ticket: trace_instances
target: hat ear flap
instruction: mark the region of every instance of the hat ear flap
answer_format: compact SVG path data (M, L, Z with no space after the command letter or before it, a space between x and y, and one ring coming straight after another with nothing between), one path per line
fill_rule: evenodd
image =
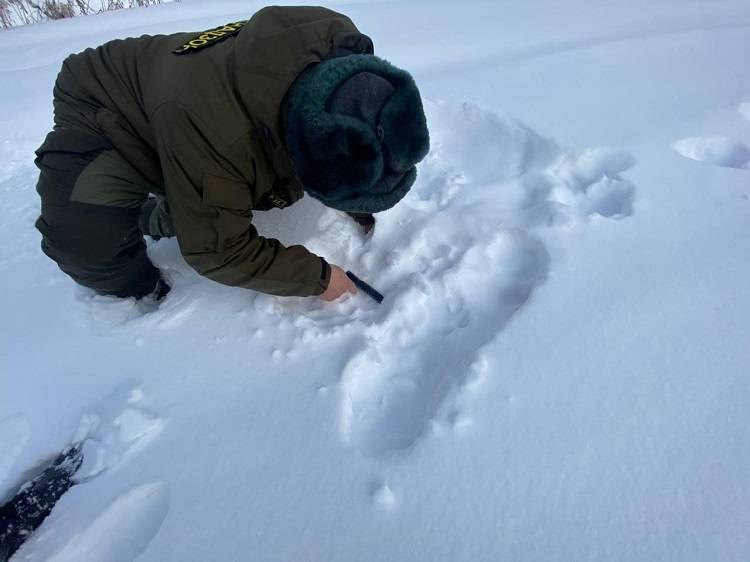
M384 149L386 153L385 158L388 165L394 171L405 172L425 157L429 151L429 135L421 98L413 80L410 76L400 84L396 92L388 101L381 112L380 121L384 131Z
M415 166L429 151L429 136L420 95L412 77L408 73L373 55L350 55L321 61L303 72L291 87L283 109L284 138L297 175L306 192L330 207L346 211L377 212L391 207L404 196L414 182L416 174Z
M383 161L380 144L374 132L361 121L344 115L336 114L323 114L309 130L304 142L306 156L303 170L298 170L307 190L321 194L327 198L334 199L351 196L352 192L363 192L368 190L375 179L381 177L383 170Z

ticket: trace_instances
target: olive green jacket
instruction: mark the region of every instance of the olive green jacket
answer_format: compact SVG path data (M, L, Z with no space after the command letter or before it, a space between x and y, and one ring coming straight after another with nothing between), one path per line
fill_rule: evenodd
M281 129L280 114L284 96L297 76L309 65L331 57L373 52L372 42L344 15L319 7L271 7L260 10L248 22L237 22L211 32L184 33L116 40L67 58L55 86L55 129L83 130L108 142L151 183L150 192L166 194L181 252L188 263L200 273L216 281L278 295L308 296L322 293L327 286L330 269L325 261L300 246L285 247L278 241L260 236L251 223L253 209L262 210L290 205L303 196L302 187L294 173Z

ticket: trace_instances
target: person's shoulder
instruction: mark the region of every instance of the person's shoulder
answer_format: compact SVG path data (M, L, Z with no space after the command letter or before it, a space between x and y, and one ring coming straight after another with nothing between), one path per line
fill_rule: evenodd
M250 19L246 27L255 32L270 35L289 28L327 20L343 20L352 25L352 21L348 16L328 8L317 6L267 6L256 12Z

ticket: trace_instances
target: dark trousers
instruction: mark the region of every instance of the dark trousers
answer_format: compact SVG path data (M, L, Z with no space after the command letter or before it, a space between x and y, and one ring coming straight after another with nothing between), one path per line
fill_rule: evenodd
M159 271L148 258L139 219L140 208L147 202L150 186L104 139L77 130L57 129L51 133L37 152L36 164L40 170L37 188L42 201L41 214L35 225L42 235L42 249L61 269L78 283L106 295L141 298L153 291L160 277Z

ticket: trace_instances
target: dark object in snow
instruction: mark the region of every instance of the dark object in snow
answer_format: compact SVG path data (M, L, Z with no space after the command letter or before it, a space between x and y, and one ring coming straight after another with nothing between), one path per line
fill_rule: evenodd
M167 282L160 278L157 283L156 287L152 294L155 302L158 303L162 301L167 295L170 292L171 288Z
M357 222L362 229L365 235L369 235L373 231L375 224L375 218L372 214L368 213L353 213L349 212L351 213L346 213L356 222Z
M16 551L41 524L50 513L61 496L76 483L73 479L83 460L81 445L77 444L67 448L35 478L23 484L12 499L0 506L0 562L7 562Z
M379 292L371 286L359 278L354 274L350 271L345 272L347 275L357 287L374 300L379 304L383 302L384 296Z

